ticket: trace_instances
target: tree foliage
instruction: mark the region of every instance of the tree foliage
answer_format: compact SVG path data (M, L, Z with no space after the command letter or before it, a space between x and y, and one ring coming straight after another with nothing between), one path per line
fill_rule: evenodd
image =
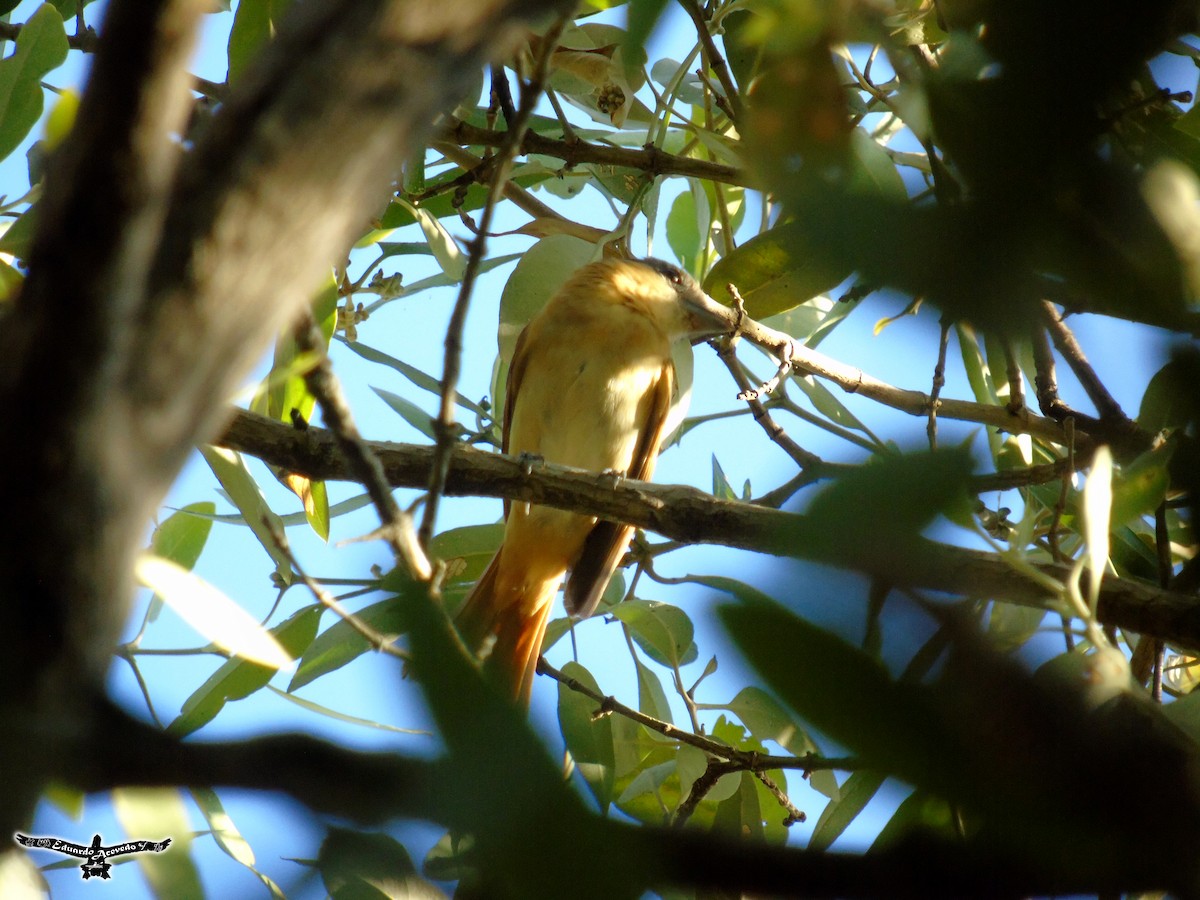
M1168 58L1196 60L1197 5L1177 0L1098 11L1082 1L898 0L888 3L630 0L613 15L606 3L242 0L223 13L198 0L112 1L94 29L85 3L2 7L22 20L0 23L0 154L11 154L33 134L27 195L3 201L0 392L10 421L0 478L14 510L0 536L0 582L12 635L0 665L0 810L7 830L26 829L43 795L67 807L85 792L108 791L128 827L182 835L171 853L141 860L160 897L197 891L184 816L197 809L220 849L282 895L222 807L222 788L278 791L357 828L329 827L314 866L331 895L428 896L456 881L464 896L1009 895L1199 889L1200 729L1193 694L1200 641L1194 531L1197 479L1200 116L1188 95L1156 79ZM640 484L497 455L504 378L517 333L573 268L606 253L629 253L659 239L726 309L729 334L695 355L729 390L680 421L674 454L713 460L710 485ZM539 733L484 682L448 619L500 543L499 525L440 526L441 500L463 494L550 505L631 523L643 530L592 623L552 622L544 649L619 632L636 687L621 695L585 654L542 667L537 690L556 693L557 733ZM439 734L441 754L350 751L298 733L214 743L201 730L232 702L272 690L290 696L373 653L412 675ZM140 636L122 644L135 573L155 594L137 594L143 634L166 603L204 634L215 665L172 720L147 726L101 689L114 654L139 673ZM263 624L195 576L218 508L206 499L160 517L143 557L145 527L196 445L250 540L265 548L279 601ZM387 570L354 571L355 589L337 598L310 577L284 534L305 527L327 541L336 517L371 505L394 558ZM1079 320L1154 328L1169 349L1131 416L1074 336ZM881 294L892 306L874 332L937 317L938 351L913 357L902 385L873 376L869 355L844 360L818 347L858 327ZM436 287L455 292L442 371L423 371L369 316ZM375 394L423 437L412 446L363 440L335 375L354 356L404 388ZM504 281L489 398L458 390L473 285L493 269ZM714 453L713 422L735 417L740 440L788 469L734 485ZM204 14L231 17L224 83L190 77L188 55ZM829 850L889 780L910 792L864 853ZM748 562L737 580L689 559L685 575L667 578L682 547L736 547ZM422 861L378 827L401 818L435 823L446 835ZM827 566L859 574L836 623L818 614ZM70 54L93 57L82 95L44 90ZM272 368L246 409L225 402L273 340ZM680 60L648 56L657 27L685 49ZM823 804L810 830L795 797L813 790ZM0 879L28 877L28 860L11 852ZM741 675L713 677L735 655L749 664ZM421 503L401 509L394 488L418 489ZM681 394L692 390L691 359L679 358ZM296 497L284 504L264 484L271 475ZM688 605L699 592L718 598L710 614ZM519 260L495 233L518 234Z

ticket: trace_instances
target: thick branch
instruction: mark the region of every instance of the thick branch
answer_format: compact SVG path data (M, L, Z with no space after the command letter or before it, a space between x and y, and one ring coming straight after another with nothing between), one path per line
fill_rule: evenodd
M1001 599L1042 608L1053 599L1040 584L993 554L917 539L902 549L876 545L831 547L804 517L745 503L717 499L692 487L659 485L624 479L613 485L612 479L546 462L532 469L513 458L460 446L454 451L447 477L447 495L489 496L568 509L630 523L680 541L713 543L776 555L812 560L863 571L896 586L921 587L975 597ZM354 476L328 433L314 427L302 432L253 414L239 411L220 443L311 478L351 481ZM1194 598L1130 580L1107 577L1101 588L1100 618L1107 623L1189 646L1200 646L1200 604ZM372 441L392 486L422 488L427 484L432 448ZM1037 568L1062 582L1069 576L1068 566L1041 564Z

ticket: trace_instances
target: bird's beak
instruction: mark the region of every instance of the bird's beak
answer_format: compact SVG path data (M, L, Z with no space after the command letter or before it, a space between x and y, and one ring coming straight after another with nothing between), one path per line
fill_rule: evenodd
M732 314L731 310L716 301L697 287L684 295L683 300L689 328L689 336L693 342L710 339L730 332L732 328L731 318Z

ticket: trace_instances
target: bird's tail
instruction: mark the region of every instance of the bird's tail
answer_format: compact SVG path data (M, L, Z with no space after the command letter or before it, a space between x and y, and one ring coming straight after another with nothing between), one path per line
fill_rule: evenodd
M506 694L525 707L529 706L532 684L554 597L561 582L561 576L524 585L520 595L504 597L500 581L500 556L499 552L480 578L455 617L455 624L467 647L478 656L485 652L489 637L496 636L484 663L484 671Z

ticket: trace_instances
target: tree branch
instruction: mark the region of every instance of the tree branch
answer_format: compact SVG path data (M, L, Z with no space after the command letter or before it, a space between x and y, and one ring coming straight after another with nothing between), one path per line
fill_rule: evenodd
M452 454L446 485L447 495L497 497L576 511L624 522L688 543L711 543L832 564L882 578L897 587L920 587L975 597L987 597L1044 608L1056 601L1040 582L993 554L917 539L902 549L878 545L832 547L806 517L740 502L721 500L691 487L657 485L625 478L616 483L595 474L547 463L531 471L514 458L460 446ZM354 474L341 456L331 435L316 427L300 433L287 426L247 412L238 412L220 443L303 475L326 480L354 480ZM1126 579L1106 577L1101 588L1099 617L1107 623L1189 646L1200 645L1200 605L1195 598ZM428 447L371 441L392 486L423 488L427 483L433 451ZM1038 563L1037 570L1061 582L1070 576L1069 566Z

